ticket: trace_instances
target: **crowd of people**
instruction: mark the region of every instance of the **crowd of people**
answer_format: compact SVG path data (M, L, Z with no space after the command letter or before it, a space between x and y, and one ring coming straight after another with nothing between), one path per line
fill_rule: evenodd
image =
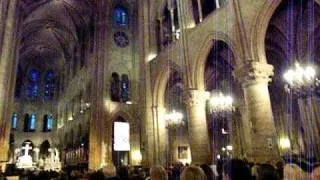
M87 171L83 169L79 170L73 169L65 169L61 172L47 171L17 171L5 174L0 174L0 180L7 179L5 178L14 175L19 177L19 179L26 180L44 180L48 179L67 180L77 180L75 179L84 180L283 180L320 180L320 164L314 163L312 165L300 159L291 159L285 163L280 161L274 165L268 164L256 164L250 163L245 160L235 159L229 159L231 160L218 161L215 169L206 164L196 165L185 165L177 163L166 168L159 166L153 166L149 169L140 167L130 167L122 166L117 168L112 164L108 164L96 171Z

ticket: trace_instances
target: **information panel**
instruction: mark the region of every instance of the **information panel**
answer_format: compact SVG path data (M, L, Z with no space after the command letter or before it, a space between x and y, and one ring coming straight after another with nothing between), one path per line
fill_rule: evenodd
M130 130L129 123L123 122L114 122L114 150L117 151L130 151Z

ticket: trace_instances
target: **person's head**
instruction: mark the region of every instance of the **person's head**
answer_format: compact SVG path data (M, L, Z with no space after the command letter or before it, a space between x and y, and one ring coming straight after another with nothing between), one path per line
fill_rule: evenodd
M116 175L116 167L112 164L109 164L105 165L102 169L102 171L105 177L107 178L111 177L115 177Z
M151 166L150 173L150 179L153 180L167 180L168 178L166 171L162 166L153 166L152 168Z
M117 169L117 174L120 178L124 180L129 179L129 177L128 168L124 166L122 166Z
M287 180L295 180L306 179L306 172L303 171L300 167L295 164L286 164L284 167L283 174L284 172L284 178L282 179Z
M190 166L185 167L180 177L180 180L207 180L207 178L204 172L200 167L192 165L188 165Z
M259 166L257 170L257 180L280 180L280 176L279 175L275 168L271 165L267 164L263 164Z
M251 179L251 172L249 167L243 160L235 159L231 159L233 160L226 161L224 165L223 166L223 179L226 180L236 180Z
M201 168L204 172L207 177L208 180L210 180L214 179L214 174L210 166L206 164L203 164L200 166Z

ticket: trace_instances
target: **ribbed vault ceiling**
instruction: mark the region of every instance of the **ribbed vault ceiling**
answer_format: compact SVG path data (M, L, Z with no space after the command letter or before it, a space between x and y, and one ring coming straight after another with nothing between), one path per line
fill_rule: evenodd
M31 66L48 66L52 68L59 68L67 61L73 58L75 50L79 48L79 44L86 42L89 32L88 32L92 17L92 9L93 5L90 0L22 0L20 4L23 20L19 53L20 64L22 67Z

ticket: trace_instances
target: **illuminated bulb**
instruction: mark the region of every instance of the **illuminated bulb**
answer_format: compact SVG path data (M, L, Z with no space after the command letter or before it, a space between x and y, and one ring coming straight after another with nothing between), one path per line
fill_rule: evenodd
M226 149L230 151L234 150L233 149L233 146L229 145L225 147L227 148Z
M224 147L222 147L222 151L226 151L226 148Z
M289 139L287 138L281 138L280 141L280 146L282 149L286 149L291 147L291 144Z

